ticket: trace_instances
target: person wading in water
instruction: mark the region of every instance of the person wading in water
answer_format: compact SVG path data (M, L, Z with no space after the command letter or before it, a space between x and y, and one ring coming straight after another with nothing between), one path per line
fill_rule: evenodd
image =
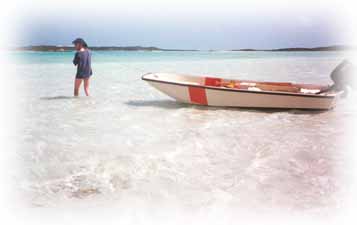
M79 89L81 85L82 81L84 81L84 89L86 96L89 96L89 81L92 74L91 61L91 53L86 42L81 38L76 38L72 43L74 44L76 52L73 60L73 64L77 67L77 71L75 79L74 90L74 96L78 96L79 94Z

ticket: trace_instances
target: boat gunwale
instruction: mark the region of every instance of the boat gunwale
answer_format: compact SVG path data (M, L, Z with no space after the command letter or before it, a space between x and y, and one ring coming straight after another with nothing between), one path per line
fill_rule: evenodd
M207 86L205 85L195 84L181 83L177 82L160 80L147 78L145 76L154 74L156 73L147 73L149 74L144 74L141 78L142 80L160 83L164 83L169 84L181 86L194 87L198 87L207 89L224 91L237 92L250 93L259 94L278 95L282 95L298 97L322 98L335 98L341 92L337 92L333 94L327 95L308 94L300 93L278 92L280 91L263 91L265 90L259 91L250 90L236 89L230 89L222 87Z

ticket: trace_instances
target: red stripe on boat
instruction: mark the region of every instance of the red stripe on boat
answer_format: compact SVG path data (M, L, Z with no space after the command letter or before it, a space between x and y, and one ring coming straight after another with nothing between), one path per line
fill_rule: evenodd
M205 85L210 86L220 86L221 84L222 79L220 78L216 78L206 77L205 80Z
M207 100L206 91L204 88L198 87L188 87L188 88L190 99L191 102L194 103L203 105L207 105L208 104Z

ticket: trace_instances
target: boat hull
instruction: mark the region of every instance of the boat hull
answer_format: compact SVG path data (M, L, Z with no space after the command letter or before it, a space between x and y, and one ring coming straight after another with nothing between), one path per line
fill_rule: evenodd
M286 93L274 92L248 91L244 90L228 89L212 87L208 87L192 84L185 82L174 82L147 78L143 75L143 80L147 81L153 87L180 102L202 105L224 107L235 107L258 108L274 108L297 109L322 109L320 110L330 109L334 107L340 94L330 95L306 95Z

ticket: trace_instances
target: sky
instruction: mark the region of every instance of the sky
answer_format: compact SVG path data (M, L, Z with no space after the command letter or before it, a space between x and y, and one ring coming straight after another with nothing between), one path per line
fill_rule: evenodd
M44 2L32 1L24 2L24 7L18 10L17 33L21 33L14 42L15 45L70 45L72 40L78 37L84 38L90 46L153 46L174 49L199 49L203 50L216 49L226 50L230 49L251 48L265 49L291 47L313 47L340 44L349 44L344 35L348 32L342 24L338 8L327 1L323 4L313 4L309 2L284 4L279 1L269 1L269 5L256 0L246 1L229 1L225 0L217 1L188 1L184 0L160 1L143 1L133 0L129 2L113 1L83 1L79 0L74 3L64 1L60 4L49 4Z

